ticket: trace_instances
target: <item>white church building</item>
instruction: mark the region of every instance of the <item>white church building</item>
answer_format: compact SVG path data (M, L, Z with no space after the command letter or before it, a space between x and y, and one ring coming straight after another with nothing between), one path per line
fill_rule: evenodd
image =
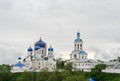
M51 45L48 49L47 51L47 45L41 38L35 43L33 48L30 46L27 51L28 51L27 55L23 60L23 62L21 57L18 57L18 61L17 63L12 65L11 71L12 73L19 72L29 71L38 72L45 69L46 70L50 71L54 71L56 68L56 62L54 58L54 50ZM83 42L80 36L80 32L77 32L77 37L74 41L74 48L71 54L70 55L70 59L66 62L72 62L73 70L90 71L92 67L93 69L97 64L101 64L102 63L107 65L107 68L104 70L103 71L105 72L120 73L120 63L119 61L105 62L101 62L96 60L90 59L88 59L88 54L83 48Z
M34 46L34 49L30 46L27 51L28 51L26 58L23 59L23 63L21 60L21 57L18 58L18 63L13 65L12 66L11 72L15 73L13 72L18 72L31 71L38 72L44 69L49 70L47 71L51 71L55 70L56 66L56 62L54 58L54 50L51 45L48 49L48 52L47 49L47 44L43 41L42 41L41 37L40 40L37 41Z
M74 49L70 55L70 60L67 62L72 62L73 66L73 70L79 70L84 71L82 70L87 71L91 71L91 68L94 68L97 64L101 64L101 63L106 65L106 69L102 71L105 71L103 72L114 73L120 73L120 62L118 61L109 61L103 62L91 59L88 59L88 53L87 52L83 50L83 42L81 38L80 39L80 34L81 33L77 32L77 37L74 41Z
M73 69L76 70L89 70L94 67L96 67L94 66L100 63L100 62L95 60L89 59L88 58L88 53L87 52L83 50L83 42L81 38L80 37L80 32L77 32L77 37L74 41L74 49L70 55L70 59L69 62L72 62L73 66Z

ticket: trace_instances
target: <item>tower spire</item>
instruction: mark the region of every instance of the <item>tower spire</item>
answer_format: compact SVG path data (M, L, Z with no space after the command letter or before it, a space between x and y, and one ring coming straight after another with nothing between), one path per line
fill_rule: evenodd
M80 32L78 30L77 35L77 39L80 39Z
M41 37L40 35L40 39L41 41Z

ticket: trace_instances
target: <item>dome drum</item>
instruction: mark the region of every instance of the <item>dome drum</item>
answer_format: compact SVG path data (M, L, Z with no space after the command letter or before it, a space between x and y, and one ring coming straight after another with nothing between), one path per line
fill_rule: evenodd
M32 52L33 50L30 46L28 49L29 52Z
M47 49L49 50L47 51L53 51L55 50L51 47Z
M35 46L34 50L36 51L41 48L39 46Z

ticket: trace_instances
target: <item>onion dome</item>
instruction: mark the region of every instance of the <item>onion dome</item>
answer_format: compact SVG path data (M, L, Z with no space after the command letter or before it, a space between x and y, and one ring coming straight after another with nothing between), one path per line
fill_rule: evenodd
M35 43L35 46L40 46L38 47L42 48L40 47L45 48L46 44L45 42L40 39L40 40Z
M74 40L76 41L74 42L81 42L82 40L78 38Z
M34 50L36 51L41 48L39 46L35 46Z
M54 51L54 50L50 45L50 48L48 48L48 51Z
M23 58L19 57L18 56L18 60L21 60Z
M80 54L87 54L84 50L80 50L79 53Z
M28 49L28 52L32 52L33 50L31 47L31 45Z
M24 67L25 65L20 62L19 62L13 66L20 67Z
M24 64L19 61L23 58L19 57L18 56L18 60L19 60L17 64L14 65L14 66L22 68L24 66L26 66Z
M75 39L75 42L81 42L82 40L80 38L80 32L77 32L77 39Z

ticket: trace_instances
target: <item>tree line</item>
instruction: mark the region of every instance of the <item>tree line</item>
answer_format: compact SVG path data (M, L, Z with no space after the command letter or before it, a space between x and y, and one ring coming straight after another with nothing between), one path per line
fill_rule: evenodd
M89 81L90 76L91 77L96 81L120 81L120 74L114 73L103 73L102 70L103 69L107 66L103 64L99 64L94 67L96 68L91 69L91 72L74 71L72 71L73 67L72 69L72 63L67 63L64 61L58 61L57 64L57 70L56 68L53 72L49 72L45 69L41 70L43 71L37 72L31 72L15 73L11 73L10 70L10 66L8 65L0 65L0 81Z

